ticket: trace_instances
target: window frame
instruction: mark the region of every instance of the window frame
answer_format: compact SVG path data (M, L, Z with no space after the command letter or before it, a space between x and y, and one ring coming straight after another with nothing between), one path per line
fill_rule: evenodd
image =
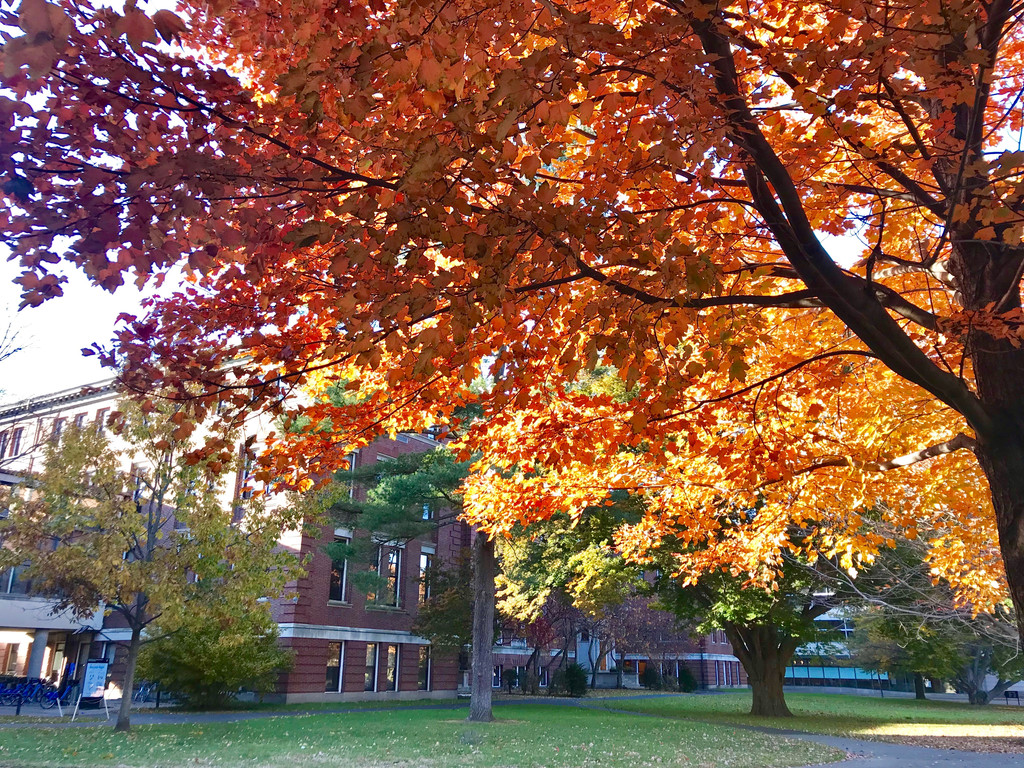
M329 676L325 680L325 693L340 693L344 691L344 661L346 646L346 642L342 639L341 641L328 643L328 655L326 668L329 675L331 668L336 669L337 680L334 688L329 687ZM339 648L336 654L332 654L332 649L335 647ZM332 665L332 660L336 663Z
M336 562L332 557L328 591L328 603L333 604L342 604L346 605L350 604L348 597L349 586L347 577L348 565L348 558L344 558L341 562L340 597L334 597L334 586L335 582L334 577ZM351 544L351 536L340 533L336 531L334 537L334 542L339 542L347 544Z
M388 643L385 661L385 678L386 690L397 692L400 686L401 648L401 644Z
M429 645L420 645L418 651L417 676L417 691L431 691L432 678L432 660Z
M378 687L379 653L380 644L376 642L367 642L365 652L364 687L364 692L378 692Z

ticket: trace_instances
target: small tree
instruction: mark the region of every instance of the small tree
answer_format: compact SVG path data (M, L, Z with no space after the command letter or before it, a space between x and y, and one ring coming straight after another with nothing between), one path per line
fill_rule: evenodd
M146 645L139 658L139 673L142 678L152 680L191 707L207 709L225 705L243 688L260 694L273 689L278 675L291 667L292 655L277 646L277 628L264 606L226 616L220 611L190 611L181 624L173 631Z
M119 615L131 631L121 688L123 693L115 730L129 731L131 696L138 656L151 626L160 619L164 631L215 592L223 602L245 605L257 597L277 595L288 576L286 570L299 565L291 553L274 551L281 532L301 525L301 518L287 508L269 512L255 499L251 499L243 517L221 503L221 492L236 462L235 442L229 433L210 440L203 456L196 457L183 409L173 406L146 409L127 401L112 423L125 447L117 448L102 430L68 428L61 439L44 446L42 471L10 494L8 518L0 523L0 566L28 563L26 574L37 592L54 597L58 608L89 616L99 610ZM209 450L219 440L221 451Z

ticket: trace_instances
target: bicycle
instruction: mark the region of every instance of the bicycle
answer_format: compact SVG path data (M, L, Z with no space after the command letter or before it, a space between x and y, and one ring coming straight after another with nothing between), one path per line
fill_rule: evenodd
M58 704L67 705L72 698L72 693L78 686L77 682L73 682L61 689L52 689L45 692L39 702L41 708L46 709L50 709Z
M150 682L145 681L140 683L133 696L133 701L139 703L147 703L155 691L156 686Z

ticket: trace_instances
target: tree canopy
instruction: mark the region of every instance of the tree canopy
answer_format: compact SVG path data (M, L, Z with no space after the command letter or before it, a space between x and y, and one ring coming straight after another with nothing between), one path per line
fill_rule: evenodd
M108 289L186 264L192 283L141 318L129 318L109 359L135 387L169 387L210 407L277 409L310 419L302 433L271 439L262 478L301 486L330 475L350 449L375 433L445 424L471 402L484 414L462 440L482 457L465 496L468 518L494 530L603 504L616 488L644 494L646 515L615 534L620 550L637 559L666 535L707 544L679 567L756 572L793 526L813 525L850 568L885 542L860 525L860 511L885 498L891 523L912 534L922 523L949 531L932 552L932 565L984 602L1002 597L1004 568L1018 616L1024 616L1024 404L1020 285L1024 262L1021 8L1008 0L710 2L703 0L408 0L180 2L177 14L75 1L22 0L17 11L0 11L7 38L1 57L9 95L0 97L5 237L21 266L26 307L62 293L58 262L70 262ZM359 398L304 407L294 388L321 389L342 380ZM579 386L580 377L601 364L619 371L626 394ZM722 537L717 524L723 503L761 513ZM468 386L483 370L501 371L484 395Z

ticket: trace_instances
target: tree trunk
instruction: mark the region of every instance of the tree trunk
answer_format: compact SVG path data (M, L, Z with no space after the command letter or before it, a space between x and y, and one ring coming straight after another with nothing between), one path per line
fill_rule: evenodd
M141 646L141 627L136 625L132 627L132 632L128 650L125 673L122 682L122 696L119 708L118 717L114 728L115 732L130 732L130 711L132 702L134 679L138 656Z
M1024 638L1024 349L1018 348L1008 339L996 339L972 327L967 334L968 350L974 372L977 393L988 418L972 424L979 443L975 453L988 482L997 525L999 543L1010 594L1016 613L1019 634ZM980 310L998 303L1001 313L1021 307L1018 246L1007 247L979 241L975 235L981 224L971 221L953 235L958 244L952 251L949 266L955 277L964 309Z
M729 625L725 629L735 654L740 660L747 674L752 693L751 715L766 717L791 717L784 695L783 687L786 667L795 651L797 642L777 628L770 625L747 626Z
M915 671L914 676L915 699L920 700L926 700L925 687L925 680L923 674Z
M493 660L492 656L495 603L495 582L496 562L494 545L487 535L477 531L472 546L474 591L472 638L471 693L469 720L475 722L489 722L493 720L492 705L492 688Z

